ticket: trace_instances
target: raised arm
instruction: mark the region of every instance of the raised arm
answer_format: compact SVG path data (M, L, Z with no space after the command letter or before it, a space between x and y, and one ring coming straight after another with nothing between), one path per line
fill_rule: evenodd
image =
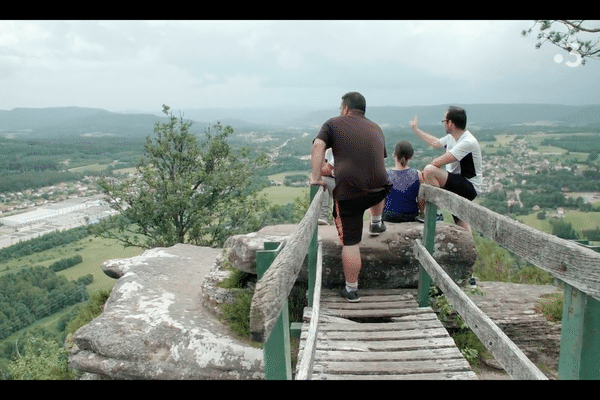
M438 138L428 133L421 131L417 126L417 116L415 116L411 122L411 127L414 132L424 141L428 144L436 148L443 148L443 146Z

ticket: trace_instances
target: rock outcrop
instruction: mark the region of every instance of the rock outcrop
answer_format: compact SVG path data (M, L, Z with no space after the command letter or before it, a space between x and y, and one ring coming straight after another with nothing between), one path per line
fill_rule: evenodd
M255 255L266 241L284 242L289 240L297 225L279 225L264 228L258 232L229 238L223 250L187 245L151 249L136 257L106 261L102 268L108 276L118 279L106 304L103 313L73 335L74 347L68 360L73 368L110 379L260 379L264 378L262 350L240 341L218 319L219 304L230 302L234 297L233 292L217 287L229 274L226 264L250 273L256 273ZM396 288L416 286L419 265L411 253L414 239L422 237L423 224L419 223L388 224L388 230L377 237L369 237L365 232L361 246L363 265L360 278L360 287ZM437 223L434 257L456 281L470 277L476 254L473 239L467 232L453 225ZM319 226L319 238L323 245L323 283L325 287L339 286L344 280L340 262L341 248L334 226ZM298 279L306 281L306 267Z
M105 306L103 313L73 335L75 346L69 358L70 364L75 369L113 379L263 379L263 351L240 342L216 319L212 313L201 306L200 289L204 277L213 266L222 250L188 245L177 245L172 247L151 249L139 256L128 259L112 260L106 263L104 269L118 279Z
M386 223L387 230L378 236L369 236L365 230L360 246L362 262L362 267L359 280L360 288L409 288L418 286L419 263L413 255L413 244L415 239L422 239L424 224L416 222L406 223ZM475 245L471 234L456 225L440 222L436 223L436 231L433 257L456 282L463 281L471 276L477 254ZM259 231L245 235L238 235L230 237L225 244L226 257L233 267L249 273L256 274L255 256L257 250L262 250L264 242L287 242L297 225L278 225L265 227ZM341 265L341 247L335 226L319 226L318 230L323 249L323 286L329 288L339 287L344 281ZM306 280L306 267L299 273L299 280Z

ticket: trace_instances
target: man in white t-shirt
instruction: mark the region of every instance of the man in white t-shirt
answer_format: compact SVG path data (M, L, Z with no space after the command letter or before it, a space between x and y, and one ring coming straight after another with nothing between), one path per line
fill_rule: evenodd
M466 128L466 113L464 109L457 107L451 107L446 111L443 122L447 135L440 139L418 129L416 115L411 122L412 130L425 142L434 147L447 150L445 154L434 159L424 169L423 174L425 183L446 189L470 200L474 199L481 190L482 176L482 159L480 147L477 140ZM456 224L470 231L470 225L454 216ZM442 166L447 167L442 170Z

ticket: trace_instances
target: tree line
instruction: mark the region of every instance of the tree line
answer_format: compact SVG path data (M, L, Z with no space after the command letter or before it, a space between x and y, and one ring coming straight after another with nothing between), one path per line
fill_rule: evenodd
M0 192L14 192L54 185L61 182L70 181L81 179L81 174L68 171L68 168L98 163L107 165L117 159L126 164L133 163L137 160L143 142L141 138L128 139L108 137L90 138L72 137L70 138L47 140L0 139Z
M11 246L0 249L0 262L6 261L10 259L15 259L35 253L40 252L59 246L77 241L84 238L89 234L86 226L61 231L57 230L32 239L21 241Z
M71 281L48 268L41 266L24 268L15 273L11 273L0 276L0 340L9 336L13 333L32 324L39 319L46 317L64 308L88 300L88 294L84 284L87 282L91 283L89 277L85 277L80 281Z

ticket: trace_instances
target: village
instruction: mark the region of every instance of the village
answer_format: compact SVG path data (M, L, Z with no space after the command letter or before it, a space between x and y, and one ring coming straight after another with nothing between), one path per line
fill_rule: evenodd
M58 229L67 229L85 224L86 219L92 222L115 213L99 192L95 183L97 176L88 175L78 181L65 182L52 186L9 193L0 193L0 248ZM526 176L545 171L549 172L565 170L577 173L578 164L563 165L559 162L551 161L551 157L563 155L560 149L553 149L554 152L542 152L531 148L523 138L509 137L510 142L505 141L503 145L498 142L482 142L484 178L481 199L487 194L526 184L526 180L514 183L515 175ZM524 207L520 200L521 188L507 191L507 210L517 207ZM600 202L600 193L576 193L587 203ZM560 217L564 216L564 209L560 207L550 210L545 210L549 216ZM534 206L531 212L539 211L539 206ZM124 175L121 179L130 179L131 176ZM417 151L415 158L419 156Z

